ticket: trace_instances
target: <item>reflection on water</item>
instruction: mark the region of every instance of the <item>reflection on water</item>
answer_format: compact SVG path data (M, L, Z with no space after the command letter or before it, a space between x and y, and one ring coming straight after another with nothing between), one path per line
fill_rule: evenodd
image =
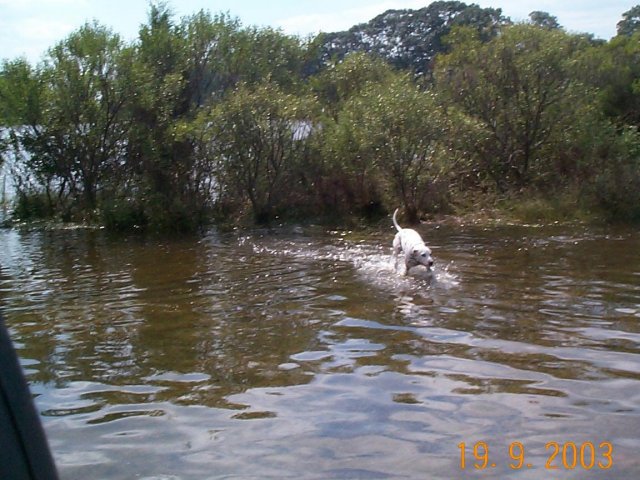
M470 478L475 475L473 443L484 440L490 447L490 460L483 475L537 480L553 473L559 478L636 479L640 465L640 233L596 231L578 227L423 227L437 262L433 275L417 269L409 277L395 270L389 247L394 232L326 232L316 229L222 235L212 231L203 237L174 239L111 238L100 231L78 229L34 232L0 231L0 303L38 404L62 478L320 478ZM550 456L545 443L595 443L597 460L604 462L599 444L608 440L614 447L612 468L565 469L559 455L555 472L544 467ZM510 468L509 444L520 441L526 449L526 464L517 471ZM466 470L462 470L459 443L467 444Z

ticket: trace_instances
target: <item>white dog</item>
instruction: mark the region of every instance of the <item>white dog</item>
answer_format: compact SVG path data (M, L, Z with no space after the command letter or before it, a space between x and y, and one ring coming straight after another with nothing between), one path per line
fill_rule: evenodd
M396 255L396 267L397 263L398 255L402 253L404 254L405 265L406 269L405 274L408 274L409 270L414 267L420 265L425 266L429 272L434 263L431 254L431 250L426 246L419 233L413 229L405 228L401 228L397 222L396 217L398 210L397 208L393 215L393 223L398 232L395 236L393 243L394 254Z

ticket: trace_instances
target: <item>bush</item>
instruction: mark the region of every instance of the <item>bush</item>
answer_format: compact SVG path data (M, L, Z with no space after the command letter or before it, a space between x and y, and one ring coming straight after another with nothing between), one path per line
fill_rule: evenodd
M104 203L100 211L102 223L109 230L121 232L140 228L141 230L147 226L147 218L142 207L138 203L131 199L122 199Z
M594 196L598 206L603 209L607 218L612 221L640 221L640 134L636 127L628 127L612 144L611 151L603 168L595 177L592 188Z
M13 214L14 217L20 220L37 220L48 219L52 217L54 212L52 211L50 203L44 193L18 193Z

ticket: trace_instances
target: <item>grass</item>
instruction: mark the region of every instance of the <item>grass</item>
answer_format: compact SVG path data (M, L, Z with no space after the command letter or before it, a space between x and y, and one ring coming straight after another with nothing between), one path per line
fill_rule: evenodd
M530 224L543 224L575 222L598 223L602 221L602 215L590 208L582 202L578 192L569 190L548 194L537 192L522 192L515 196L502 199L496 202L496 207L501 214L513 221Z

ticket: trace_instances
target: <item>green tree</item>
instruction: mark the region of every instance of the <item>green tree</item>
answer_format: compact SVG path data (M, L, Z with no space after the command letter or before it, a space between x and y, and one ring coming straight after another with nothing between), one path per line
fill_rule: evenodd
M242 28L239 22L225 15L213 16L202 11L176 22L171 11L165 5L151 6L148 23L141 28L137 47L136 84L137 96L131 113L135 123L129 147L129 164L134 175L138 177L143 207L150 222L160 228L182 225L178 228L191 228L200 223L213 202L211 175L218 169L214 161L204 153L211 150L202 129L202 111L206 114L239 84L255 86L266 79L287 91L296 91L299 87L300 72L304 63L304 48L298 40L271 29Z
M413 10L388 10L368 22L354 26L347 31L321 35L321 57L324 62L330 62L333 58L341 59L352 52L362 52L378 56L398 68L411 70L419 76L429 73L436 55L445 50L442 40L454 26L466 25L476 30L483 39L488 40L495 35L500 25L507 22L500 9L482 8L474 4L470 5L457 1L434 1L424 8Z
M588 96L580 83L576 81L572 61L581 49L586 48L584 39L568 35L560 30L550 30L522 24L505 28L500 36L487 43L482 43L474 33L464 29L456 31L450 38L452 48L451 53L439 59L436 75L438 89L449 101L480 121L485 131L485 139L477 144L476 151L482 169L493 179L500 190L528 185L534 180L541 180L553 172L554 151L564 149L568 132L577 127L583 102Z
M347 100L363 91L370 84L386 84L394 75L394 70L383 60L361 52L355 52L347 55L344 59L330 64L319 74L310 80L312 88L328 113L336 120L339 111Z
M237 77L239 81L249 84L260 84L266 79L287 91L292 92L297 90L300 82L304 65L305 49L300 40L296 37L286 35L280 31L269 28L261 28L251 27L242 32L244 41L236 57L236 61L240 68Z
M407 75L398 75L386 84L372 84L359 95L354 96L347 102L338 119L338 141L342 143L342 151L351 156L350 162L361 164L377 171L379 178L390 186L392 197L403 204L410 221L416 222L421 211L435 211L439 206L434 204L443 200L434 196L435 188L444 172L443 153L446 128L446 119L432 93L421 91Z
M184 75L186 68L186 43L183 33L173 20L171 11L164 5L151 5L147 24L141 26L137 43L134 70L135 101L130 109L133 123L127 154L127 165L132 174L137 177L133 188L138 192L136 198L149 221L158 228L168 228L172 222L184 221L184 212L186 208L182 203L181 187L182 179L189 174L187 163L191 153L190 144L182 139L176 140L174 136L175 123L188 111L192 99L182 95L187 81Z
M207 127L207 137L220 163L220 180L228 189L228 194L238 193L249 200L256 223L268 223L278 212L282 213L290 203L296 192L300 190L296 176L297 167L306 155L312 130L309 120L314 118L314 102L311 98L286 93L274 83L266 82L255 87L241 85L208 113L203 120Z
M24 152L23 146L21 141L28 136L36 136L40 129L41 123L43 86L38 72L24 59L17 59L13 61L4 61L0 71L0 127L3 131L0 135L0 167L8 156L13 158L11 165L15 167L17 162L25 159L20 158Z
M619 124L640 126L640 30L631 36L619 35L606 44L598 45L588 49L581 55L579 65L580 74L583 81L596 88L602 111L615 122Z
M208 105L213 97L218 98L229 88L234 86L239 74L233 69L236 63L239 40L241 36L239 20L223 14L212 16L209 12L201 11L193 15L182 19L181 26L175 26L175 34L183 38L185 51L184 56L183 74L185 78L184 91L184 101L193 109ZM170 13L164 11L164 16ZM165 22L170 19L164 17ZM176 72L181 69L175 68Z
M541 11L532 11L529 15L531 25L532 24L544 28L552 30L558 29L562 28L558 22L557 17L553 16L547 12Z
M608 219L613 221L636 222L640 221L640 133L636 127L614 128L610 125L603 123L601 130L598 134L601 138L596 144L597 148L592 154L597 162L595 164L598 168L584 190L591 191L599 207L603 209Z
M90 211L96 207L98 193L113 176L123 158L129 124L124 114L126 104L132 93L125 63L130 62L130 52L123 48L120 38L105 27L96 23L85 25L51 50L49 54L49 62L43 73L48 84L44 122L46 126L46 149L58 158L50 158L55 164L56 173L60 175L64 186L68 187L72 195L82 202L85 209Z
M192 107L200 107L220 98L227 90L235 88L239 83L258 84L267 79L288 91L295 91L298 87L305 63L307 45L303 44L297 37L286 35L280 31L269 28L248 27L244 28L238 20L223 14L213 16L205 11L201 11L194 15L183 18L180 23L173 26L173 35L184 40L184 60L183 71L186 81L184 93L189 100ZM152 11L152 18L159 15L165 23L172 23L170 10Z
M137 43L133 74L134 100L129 111L133 126L127 147L127 169L134 180L114 207L116 217L119 209L139 211L151 228L162 230L192 230L200 224L209 205L199 180L203 172L197 172L194 141L188 132L200 109L208 106L231 82L231 64L232 38L237 28L237 23L223 16L213 18L202 11L177 23L170 9L165 4L151 5L147 24L141 26Z
M42 101L42 83L37 71L24 59L20 58L12 61L3 61L0 73L0 125L5 127L24 126L37 127L41 123Z
M622 15L622 19L617 25L617 34L621 36L631 36L640 31L640 5L636 5Z
M387 62L374 56L359 52L352 52L341 60L336 60L330 64L321 72L310 79L311 88L320 101L324 115L320 121L322 128L319 136L318 151L314 164L305 169L308 176L312 171L314 176L308 180L314 185L317 201L327 215L334 216L341 213L348 212L369 216L377 214L382 204L383 188L376 175L376 168L370 156L364 151L364 147L355 137L354 124L346 118L345 108L352 99L359 96L374 85L388 85L398 74Z
M103 26L94 23L85 25L52 48L44 64L36 70L21 60L5 65L2 89L6 98L3 104L7 121L16 126L11 131L15 153L19 152L20 164L15 166L19 172L16 179L20 196L44 191L50 207L75 207L88 212L96 208L100 191L113 182L113 171L121 161L128 128L124 114L124 106L130 96L129 82L121 77L128 52L123 47L119 37ZM69 198L73 201L68 205L64 200Z

